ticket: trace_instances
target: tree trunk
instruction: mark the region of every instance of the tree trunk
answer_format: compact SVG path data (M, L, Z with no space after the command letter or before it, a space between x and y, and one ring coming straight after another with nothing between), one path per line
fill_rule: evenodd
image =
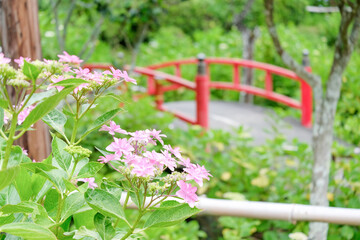
M33 60L37 59L41 59L41 48L39 27L38 18L38 9L37 0L3 0L1 8L2 12L1 16L2 42L3 51L6 57L14 59L21 57L19 56L29 57ZM50 153L50 138L47 126L43 122L39 122L34 125L35 131L27 132L17 143L29 151L29 157L38 161L45 159Z
M333 126L342 83L342 74L350 58L350 55L341 59L337 57L335 52L334 61L340 65L334 66L327 82L326 95L321 101L313 131L313 141L314 163L312 177L312 185L310 199L310 203L313 205L328 206L329 204L327 197L327 193L329 181L329 177L331 161L331 153L333 138ZM328 228L328 224L315 222L310 223L309 238L312 239L327 239Z
M243 41L243 51L242 58L248 60L253 60L254 58L254 51L256 39L258 38L258 30L257 28L253 29L250 29L246 28L241 30L242 37ZM254 70L251 68L245 68L244 66L243 71L243 79L242 83L246 85L252 86L253 84L254 74ZM253 96L252 94L244 93L244 97L243 101L247 103L253 103Z
M313 138L313 144L314 162L312 176L312 182L310 200L310 205L328 206L329 204L327 197L327 193L329 181L329 176L331 160L331 147L333 139L333 123L334 117L329 115L328 110L324 107L329 104L322 101L322 108L320 114L320 119L326 120L326 123L323 122L320 126L317 124L314 125ZM311 222L310 224L309 239L327 239L328 225L327 223Z
M312 86L315 100L315 121L313 129L313 144L314 160L312 184L310 200L311 204L328 206L327 193L331 160L331 150L333 138L333 126L337 105L340 95L343 73L349 61L355 46L359 39L360 29L360 1L355 2L339 1L338 5L341 15L341 20L339 28L339 32L336 43L333 61L326 88L325 97L323 93L322 83L320 77L308 72L301 66L284 50L279 39L273 19L274 0L264 0L266 20L269 32L276 50L281 57L285 64L289 67ZM310 223L309 235L309 239L318 240L327 240L328 224L322 223Z

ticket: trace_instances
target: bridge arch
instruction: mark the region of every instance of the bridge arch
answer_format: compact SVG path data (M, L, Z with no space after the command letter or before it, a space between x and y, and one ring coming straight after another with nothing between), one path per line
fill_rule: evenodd
M197 124L208 129L208 114L210 93L210 89L219 89L232 90L244 92L262 97L277 102L281 103L301 111L301 124L306 127L311 127L312 123L312 89L307 83L294 72L284 68L264 63L242 59L230 58L207 58L203 55L199 55L197 59L196 58L172 61L152 65L145 67L135 67L133 72L146 76L148 84L148 94L155 96L156 107L162 111L168 111L180 119L192 124ZM176 111L170 111L164 106L164 93L168 91L172 91L181 88L185 88L196 92L196 118L192 119ZM273 91L273 75L281 76L296 81L300 83L301 96L300 101L278 93ZM265 72L265 88L260 88L241 84L240 77L240 67L251 68L261 70ZM210 69L212 65L228 65L232 66L233 72L232 82L221 82L211 81L210 76ZM186 79L182 78L181 65L197 65L198 69L194 82ZM109 69L111 65L87 64L83 66L91 70L98 69ZM168 67L174 67L176 73L172 75L158 70ZM169 83L172 85L166 86L162 85L160 79ZM305 67L310 71L310 67Z

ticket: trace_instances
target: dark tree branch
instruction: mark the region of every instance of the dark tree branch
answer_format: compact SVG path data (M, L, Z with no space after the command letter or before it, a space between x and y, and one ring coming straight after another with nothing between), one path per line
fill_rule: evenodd
M243 22L246 17L249 13L253 5L254 1L255 0L248 0L244 8L240 13L235 15L234 18L233 22L236 27L237 27L239 31L243 31L246 27Z
M285 64L290 68L298 75L306 81L313 88L319 88L321 85L321 81L320 77L314 74L308 72L303 66L298 63L285 51L280 42L274 22L273 17L273 0L264 0L265 6L265 10L266 22L268 29L276 50L277 52L280 56Z
M351 11L346 10L345 1L341 1L339 5L340 12L342 17L339 29L339 35L337 41L336 41L334 58L330 73L330 77L335 74L342 74L344 71L350 58L352 52L359 38L360 26L360 0L357 0L357 3ZM353 22L352 28L350 34L349 31L350 27Z
M127 48L132 51L134 48L129 38L125 32L123 30L122 34L123 33L122 35L123 37Z
M360 20L360 0L357 0L356 6L350 11L345 10L346 7L343 0L339 5L339 7L342 17L339 29L339 33L337 41L335 46L335 50L333 62L331 68L327 85L326 97L326 101L338 103L337 102L340 96L340 91L337 89L340 89L342 84L341 77L347 66L355 46L359 38ZM337 108L333 108L331 112L334 116ZM350 27L353 22L352 28L350 34L349 31Z
M148 31L149 25L148 23L145 23L142 27L137 41L135 45L135 48L139 48L140 46L143 42L145 38Z
M80 52L79 55L80 58L84 55L89 46L89 45L94 44L95 41L97 40L100 33L101 27L104 21L104 17L102 14L101 16L94 28L92 33L86 42L83 46L83 47Z
M360 26L360 0L357 0L357 4L356 5L353 9L355 9L354 23L351 31L349 40L352 48L354 48L354 47L357 42L359 38Z
M71 3L70 7L65 20L64 23L63 32L62 37L64 42L66 42L67 32L67 28L71 18L73 12L76 6L76 0L72 0Z
M341 16L341 20L339 32L339 38L337 42L337 46L339 50L344 52L345 55L350 49L348 36L348 32L350 25L352 22L354 18L354 8L349 11L344 1L341 1L338 6L340 11Z
M353 2L349 1L346 0L346 2L352 9L356 8L356 6Z
M61 1L62 0L57 0L52 3L52 8L54 16L55 24L55 28L56 36L58 40L59 48L60 46L60 51L63 52L64 50L64 43L63 39L62 39L60 34L60 30L58 14L58 7Z
M135 69L136 62L140 48L140 47L144 40L148 31L149 25L149 23L145 23L140 29L139 27L139 33L137 39L137 40L133 49L132 48L132 53L131 66L129 72L132 73L133 73L134 67Z
M314 126L313 130L314 136L318 134L321 130L320 126L322 125L321 110L323 107L323 92L321 78L317 75L310 73L302 66L295 61L283 48L280 42L274 22L273 17L273 0L264 0L265 8L266 23L271 37L277 52L282 59L284 63L298 75L303 79L312 87L314 96L315 118Z

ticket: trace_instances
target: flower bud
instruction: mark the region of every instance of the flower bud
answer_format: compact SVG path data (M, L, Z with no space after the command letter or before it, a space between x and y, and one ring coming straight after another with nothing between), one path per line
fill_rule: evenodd
M15 87L25 88L30 86L30 83L28 81L21 79L15 78L17 79L12 79L8 81L7 80L7 85L9 85Z
M71 145L64 148L64 150L70 154L73 155L77 154L81 156L82 157L88 157L90 156L92 152L88 149L84 148L80 146L75 146Z

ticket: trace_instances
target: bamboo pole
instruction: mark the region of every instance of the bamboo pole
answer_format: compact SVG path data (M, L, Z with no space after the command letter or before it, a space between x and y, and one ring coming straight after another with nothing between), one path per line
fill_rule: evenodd
M230 216L269 220L282 220L291 222L295 224L297 221L322 222L347 225L360 225L360 209L342 208L333 207L315 206L299 204L278 203L249 201L240 201L208 198L204 197L199 197L199 201L194 205L198 208L204 210L200 213L205 215L226 216ZM131 201L129 201L128 207L134 209L138 207ZM120 203L124 204L127 193L123 193ZM180 200L176 198L167 198L170 200ZM150 198L147 198L146 202L150 202Z

